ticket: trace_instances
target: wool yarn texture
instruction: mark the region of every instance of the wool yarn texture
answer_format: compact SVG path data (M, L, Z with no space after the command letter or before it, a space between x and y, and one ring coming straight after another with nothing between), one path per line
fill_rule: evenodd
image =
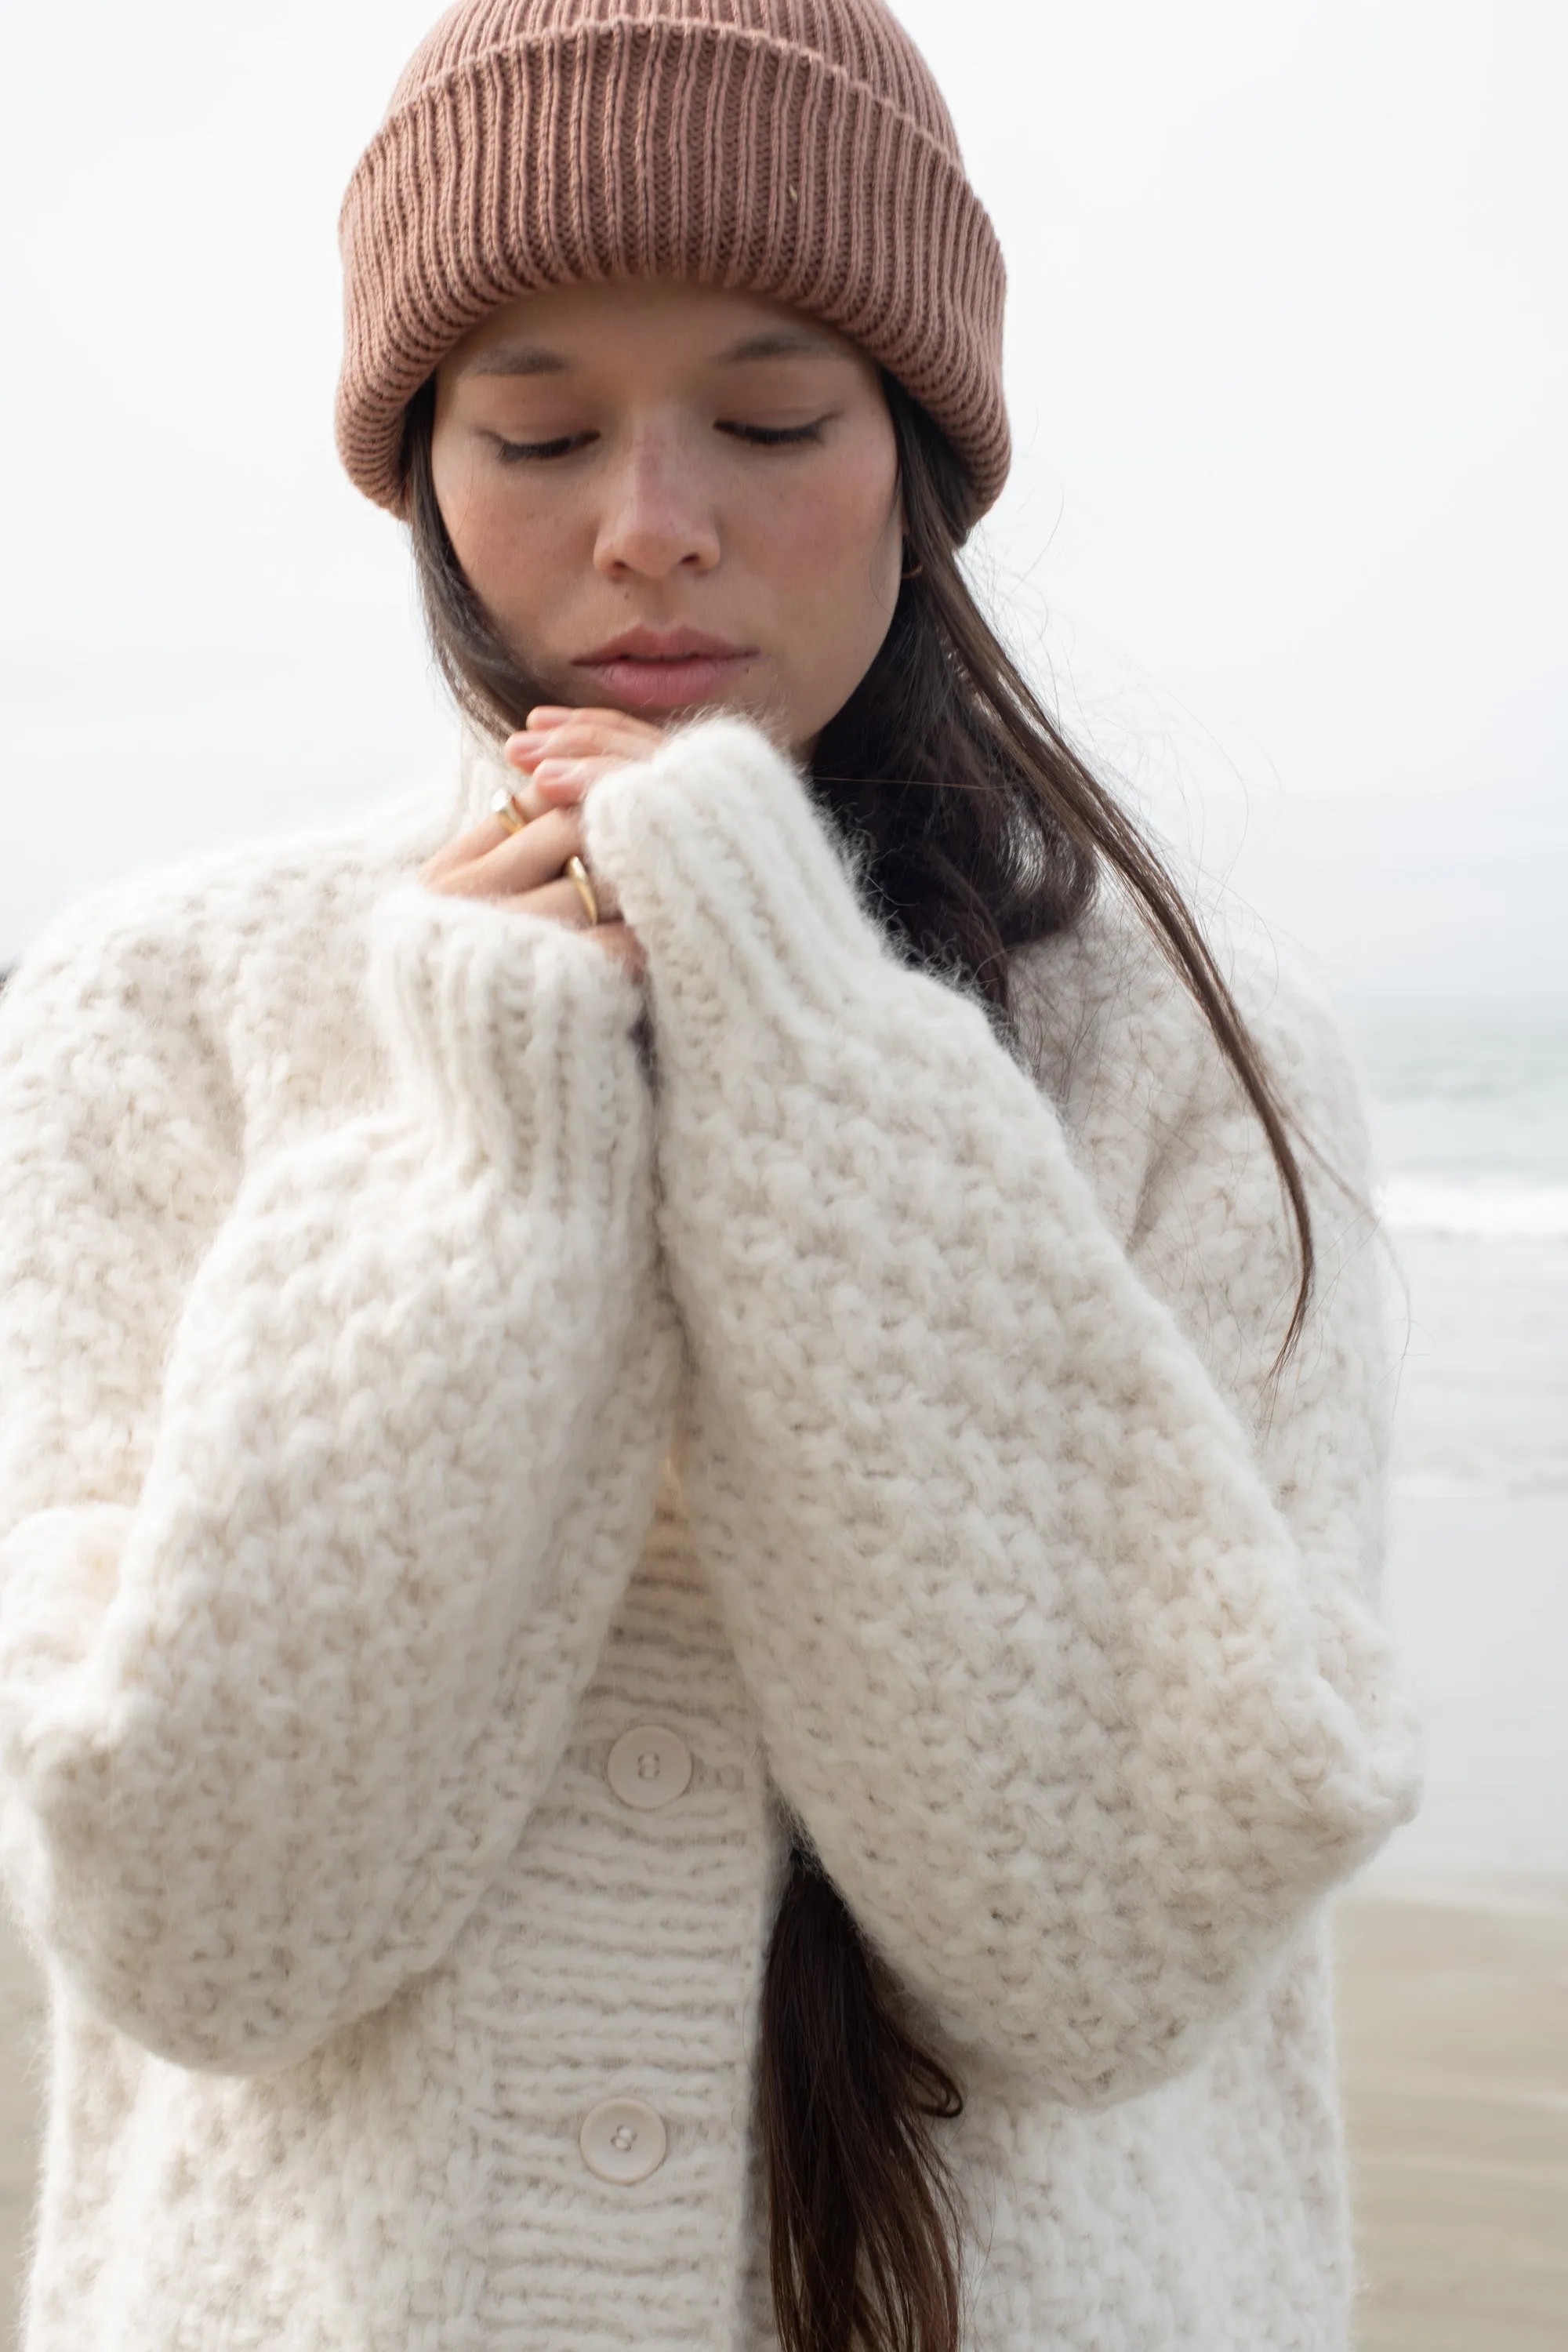
M663 275L775 299L840 330L890 372L928 409L964 460L981 511L998 495L1009 466L1009 440L1001 375L1005 273L995 234L966 176L948 110L922 57L883 0L461 0L427 36L400 80L384 121L354 171L341 215L346 334L337 406L338 447L352 479L375 502L400 510L402 422L409 401L464 332L517 294L585 280Z
M461 812L447 805L143 879L78 910L28 956L0 1006L0 1822L6 1886L51 1987L51 2101L25 2352L764 2352L773 2336L751 2097L763 1958L791 1832L803 1829L967 2097L947 2140L963 2207L967 2352L1346 2352L1351 2282L1323 1930L1324 1901L1414 1809L1417 1748L1373 1607L1391 1360L1353 1084L1317 1000L1249 966L1237 981L1284 1092L1342 1185L1312 1172L1322 1273L1300 1351L1269 1381L1294 1295L1290 1243L1266 1144L1186 996L1114 901L1016 959L1016 1053L970 1000L893 955L795 767L745 721L692 725L595 791L587 845L647 951L641 987L580 935L413 880ZM463 810L485 807L498 771L470 748ZM657 1803L637 1783L685 1759Z

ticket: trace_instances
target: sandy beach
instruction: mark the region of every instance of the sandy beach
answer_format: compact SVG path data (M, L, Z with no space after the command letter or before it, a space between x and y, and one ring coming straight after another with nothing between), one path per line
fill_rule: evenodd
M1363 2285L1359 2352L1562 2352L1568 2340L1568 1888L1521 1885L1351 1896L1339 1913L1339 2003L1342 2057Z
M1359 2352L1561 2352L1568 2335L1568 1887L1517 1884L1352 1895L1339 1912L1341 2032L1363 2278ZM31 1971L7 1934L0 1946L0 2341L9 2346L32 2182L36 2103L28 2039L37 2011Z
M41 2086L37 2079L37 2032L42 2016L37 1979L5 1916L0 1911L0 2345L9 2349L14 2340L21 2268L32 2200Z

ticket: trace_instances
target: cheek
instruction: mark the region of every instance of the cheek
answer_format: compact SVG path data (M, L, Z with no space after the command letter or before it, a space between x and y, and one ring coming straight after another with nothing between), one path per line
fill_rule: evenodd
M893 525L896 486L896 467L874 462L879 453L847 450L809 486L809 494L786 500L778 520L782 544L790 549L798 563L815 570L820 588L840 601L864 592L889 540L898 540Z
M882 640L897 597L902 538L897 513L897 467L892 448L858 441L833 453L833 461L780 488L754 543L754 559L763 576L771 578L792 664L838 674L847 666L858 677Z
M550 502L531 495L527 478L496 480L494 467L455 452L443 453L438 440L431 455L434 484L444 521L463 572L484 606L511 632L525 625L535 608L548 607L562 567L571 560L567 544L571 535Z
M780 614L788 643L782 647L795 695L802 698L801 727L816 730L842 705L870 665L886 635L898 596L903 540L898 513L896 457L874 446L848 452L810 486L811 495L796 497L778 518L776 583L785 590Z

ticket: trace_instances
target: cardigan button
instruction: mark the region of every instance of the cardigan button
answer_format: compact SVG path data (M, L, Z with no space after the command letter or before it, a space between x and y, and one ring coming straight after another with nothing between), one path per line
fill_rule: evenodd
M664 2162L668 2143L666 2128L660 2116L642 2101L615 2097L594 2107L584 2119L579 2135L580 2150L587 2168L598 2178L617 2185L635 2185L650 2176Z
M643 1725L626 1731L615 1742L607 1759L606 1774L611 1790L625 1805L639 1811L656 1811L680 1798L689 1784L694 1768L690 1751L681 1736L668 1727Z

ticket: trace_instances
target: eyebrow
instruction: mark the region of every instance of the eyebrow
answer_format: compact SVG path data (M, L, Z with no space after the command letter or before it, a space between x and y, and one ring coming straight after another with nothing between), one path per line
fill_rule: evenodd
M785 326L764 331L742 340L718 355L717 364L734 364L779 357L819 355L840 356L842 347L834 340L807 327Z
M713 364L724 366L795 356L840 356L837 341L805 326L772 328L745 338L717 355ZM520 342L501 345L480 355L462 373L486 376L525 378L571 373L573 363L563 355L542 345Z
M565 375L571 371L571 361L563 359L559 352L547 352L542 343L501 343L492 352L484 352L463 370L464 375Z

